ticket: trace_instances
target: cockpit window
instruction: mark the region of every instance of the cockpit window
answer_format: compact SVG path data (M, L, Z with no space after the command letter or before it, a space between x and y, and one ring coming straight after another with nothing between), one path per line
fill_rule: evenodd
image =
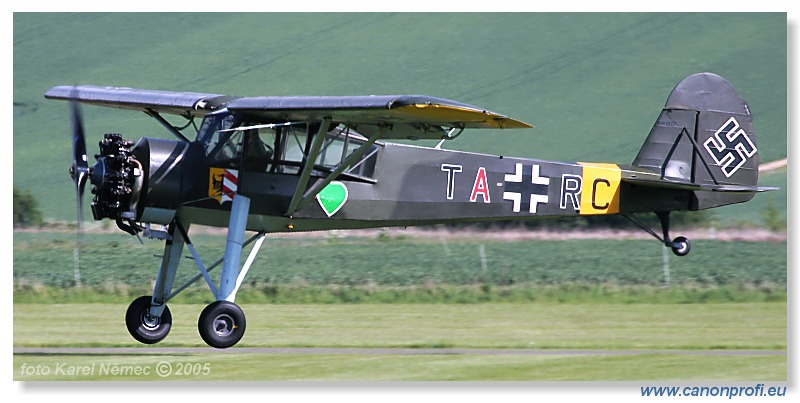
M347 161L349 157L360 149L366 142L366 138L346 128L335 128L328 133L319 156L316 161L316 165L332 170L336 168ZM380 147L373 144L367 151L349 165L343 172L364 177L373 177L374 169L377 153Z
M236 168L252 171L286 174L298 174L306 160L310 146L309 133L316 135L320 124L295 123L291 124L275 124L251 122L237 122L231 113L217 113L206 116L198 132L198 141L203 143L206 156L214 166ZM374 173L375 164L380 146L374 144L355 160L349 157L355 153L366 143L367 139L346 127L334 127L327 132L319 154L314 163L313 176L324 176L336 169L343 163L347 162L348 166L342 173L370 179Z
M349 157L360 149L366 143L366 138L346 128L336 127L326 133L326 137L320 149L319 155L314 162L314 174L323 176L327 173L337 168L343 163L348 162L349 166L342 172L349 174L368 178L373 176L377 152L381 148L377 145L371 145L369 149L357 159L353 161L348 161ZM284 151L278 169L284 173L298 173L311 145L308 139L308 127L304 125L297 125L284 128L281 137ZM315 135L318 128L312 125L310 132Z
M244 132L237 130L230 132L222 132L216 137L218 140L219 146L211 149L212 157L215 162L220 162L226 165L230 164L235 165L241 158L243 150L244 140Z
M227 112L208 115L205 117L198 132L197 140L205 145L205 151L206 155L211 154L215 148L216 149L220 142L226 141L227 137L225 132L221 132L221 130L226 130L232 127L234 123L234 116Z
M299 173L301 164L305 158L307 147L307 125L304 124L300 125L296 125L280 128L282 133L280 136L283 150L281 162L285 163L281 167L281 172L286 173Z

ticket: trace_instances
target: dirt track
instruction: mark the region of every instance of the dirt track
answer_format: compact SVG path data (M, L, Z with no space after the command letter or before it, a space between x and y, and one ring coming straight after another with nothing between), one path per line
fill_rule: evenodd
M371 238L385 236L392 238L402 237L418 239L447 240L475 240L480 239L498 241L551 240L614 239L618 240L631 239L654 239L649 234L635 229L625 230L602 229L594 230L556 231L552 230L490 229L485 230L473 229L452 230L435 228L430 229L418 228L387 228L383 229L349 230L336 230L309 232L267 234L267 238L310 238L355 237ZM674 231L674 235L681 235L693 240L744 241L767 242L785 242L788 238L786 232L777 232L756 228L745 228L743 229L693 229ZM225 236L227 229L201 226L193 226L191 233ZM20 232L56 232L73 233L75 229L65 228L51 229L14 229ZM86 229L86 233L121 233L115 227L104 229L99 227Z

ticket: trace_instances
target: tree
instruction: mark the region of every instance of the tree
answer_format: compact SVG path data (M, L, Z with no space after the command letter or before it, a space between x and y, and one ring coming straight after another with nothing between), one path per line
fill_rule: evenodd
M20 190L14 184L13 191L13 225L16 227L26 227L41 226L43 222L42 214L38 207L38 203L31 193L28 191Z
M767 203L764 210L764 219L767 226L770 230L775 231L786 231L786 221L782 218L780 209L778 208L776 199L775 199L774 195L769 195L771 196L767 199Z

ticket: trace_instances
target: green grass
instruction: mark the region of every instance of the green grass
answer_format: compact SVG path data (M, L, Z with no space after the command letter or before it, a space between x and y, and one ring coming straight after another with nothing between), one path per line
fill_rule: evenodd
M445 285L393 286L352 286L330 285L317 286L299 285L249 285L237 294L237 302L260 304L416 304L535 303L552 304L635 304L639 303L662 304L728 303L751 302L781 302L787 300L787 287L758 287L747 286L729 287L672 287L601 285L582 283L553 286L522 285L494 287L488 285L464 286ZM109 283L97 286L86 286L65 288L26 283L15 285L13 300L15 304L74 304L97 303L127 303L135 296L152 294L152 289L144 286L130 287L124 284ZM213 297L205 284L191 286L173 299L173 303L209 303Z
M662 249L656 242L643 240L499 241L476 238L419 239L402 236L342 237L332 235L327 238L300 238L270 237L237 299L248 317L247 332L238 347L290 347L467 348L566 350L787 350L787 244L783 242L726 242L697 240L689 257L670 259L672 287L662 288ZM786 356L566 355L528 356L506 355L384 355L222 354L210 349L208 353L188 354L74 355L14 354L14 380L162 380L157 375L124 377L97 373L81 377L25 375L21 371L24 366L96 365L153 367L164 360L172 365L209 364L210 375L163 378L167 380L334 380L338 381L453 380L579 381L640 380L786 380ZM140 246L133 238L118 234L87 234L82 257L83 288L72 287L72 253L74 234L66 232L14 232L14 347L142 347L128 335L123 319L128 302L140 294L149 294L163 244L152 241ZM200 284L170 304L174 329L159 346L204 347L196 328L197 315L212 297ZM212 260L221 254L224 236L198 235L193 237L204 259ZM482 270L477 252L479 244L486 246L487 270ZM195 268L185 261L181 278L194 274Z
M270 305L241 303L248 320L246 333L238 347L362 347L385 348L523 348L546 349L608 349L615 350L648 349L730 350L745 349L781 350L786 348L786 303L694 304L640 304L626 305L604 304L476 304L466 305L448 304L426 305L419 304L305 305ZM14 304L14 347L140 347L129 335L124 323L126 304ZM196 320L204 304L174 304L170 306L173 318L171 335L158 345L178 347L205 346L197 333Z
M248 319L247 332L238 347L368 347L391 348L593 349L630 350L642 349L731 350L749 349L786 350L786 305L782 303L756 303L750 304L658 305L552 305L528 304L434 305L242 305ZM166 380L513 380L533 381L574 380L786 380L786 356L681 356L657 354L615 356L577 355L522 356L516 355L387 355L221 354L213 350L197 354L146 354L149 348L142 346L142 354L120 355L80 355L14 354L14 380L148 380L158 380L159 376L87 376L79 377L22 375L22 366L89 365L127 365L154 366L163 360L174 366L209 363L210 376L170 377ZM123 322L125 304L57 305L14 305L14 347L90 347L139 346L126 332ZM203 305L172 305L173 330L160 346L204 346L195 329L196 317Z
M471 238L414 238L402 236L332 236L328 238L290 238L270 235L246 278L243 295L253 288L266 296L261 302L292 302L269 297L294 294L300 296L306 289L351 290L363 295L392 292L423 295L437 290L444 294L463 292L477 297L490 291L502 293L539 289L547 301L561 291L585 296L629 290L634 293L657 289L664 285L663 247L654 240L597 239L562 241L523 240L511 241ZM704 240L695 240L690 255L680 258L669 255L670 283L676 290L713 290L756 295L785 290L787 275L787 243ZM132 237L120 233L98 234L86 234L81 255L81 283L102 292L124 294L148 290L154 280L164 243L147 240L143 246ZM13 277L19 292L55 287L72 287L74 283L73 262L74 234L67 232L15 232L13 246ZM224 236L197 235L191 236L205 264L223 256ZM178 283L198 272L192 261L185 260L178 274ZM480 245L484 246L487 264L484 271L479 256ZM299 299L294 302L315 302Z
M93 380L116 381L335 381L648 381L655 382L672 380L689 381L786 381L786 358L780 356L726 357L651 355L617 356L579 356L569 355L535 356L431 355L397 356L393 355L292 355L228 354L211 353L184 355L114 355L92 356L60 355L59 356L15 354L13 362L14 381L88 381ZM109 368L104 374L102 367L112 368L138 367L149 373L140 375L111 375ZM56 374L56 367L64 369L81 366L90 368L90 375L72 375ZM162 377L157 374L156 367L164 362L172 366L173 374ZM186 367L199 369L200 374L177 375L177 369ZM35 372L37 366L51 370L48 376L34 372L23 374L23 366ZM208 374L201 373L207 363ZM630 390L638 393L638 386Z
M129 14L14 13L14 90L13 181L18 187L32 191L47 218L74 221L73 189L65 171L71 160L66 103L44 100L42 94L53 85L90 84L256 96L273 95L424 94L470 103L534 124L534 130L469 132L444 147L478 152L562 160L630 163L646 137L673 86L685 76L708 70L722 75L735 86L754 112L761 162L787 157L787 25L785 13L659 13L543 14L531 13L269 14L255 13ZM169 137L158 124L141 113L86 106L85 112L90 160L103 133L116 131L133 140L143 135ZM720 221L734 220L738 213L726 213ZM762 220L758 213L748 219Z

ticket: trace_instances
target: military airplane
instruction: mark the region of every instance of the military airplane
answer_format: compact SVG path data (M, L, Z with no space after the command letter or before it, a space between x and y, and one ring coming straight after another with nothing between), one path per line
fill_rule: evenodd
M698 73L682 80L676 85L632 164L562 162L480 154L441 149L442 142L455 139L466 129L528 129L531 125L482 108L445 99L417 95L246 97L95 86L56 86L45 92L45 98L70 101L74 160L70 172L75 183L80 223L85 182L92 183L91 211L95 220L112 219L123 232L166 241L152 296L135 299L126 311L126 327L136 340L150 345L167 337L172 321L167 303L194 282L204 278L215 299L199 316L198 327L202 339L213 348L227 348L239 342L246 329L245 315L234 299L267 233L421 225L498 220L525 220L557 216L622 214L680 256L690 253L690 241L684 237L670 238L670 212L706 209L750 200L755 193L772 189L758 186L758 156L749 107L726 80L712 73ZM134 143L117 134L105 134L94 164L89 167L79 103L145 112L177 139L144 137ZM224 256L207 266L200 258L189 237L190 224L228 228ZM200 272L179 287L173 284L184 247L188 248ZM660 221L660 234L632 214L653 212ZM388 140L439 140L435 147L392 143ZM180 127L168 122L163 115L174 115L187 120ZM222 265L218 285L208 272ZM244 246L254 244L245 262L240 266Z

